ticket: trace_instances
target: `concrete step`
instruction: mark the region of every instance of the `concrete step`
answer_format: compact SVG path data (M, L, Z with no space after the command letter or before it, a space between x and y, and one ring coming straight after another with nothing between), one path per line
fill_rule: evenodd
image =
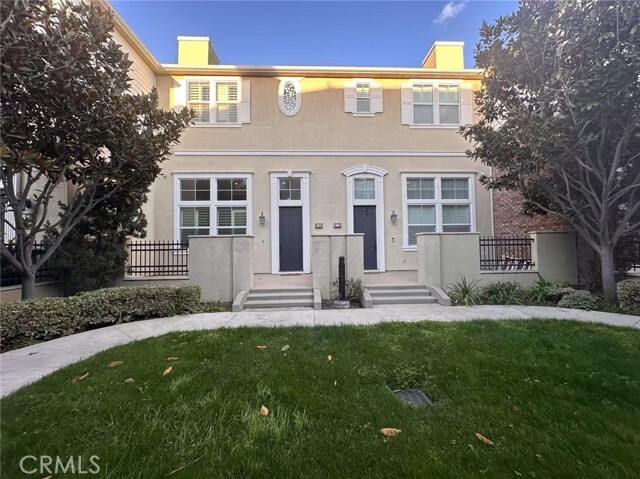
M423 286L415 284L406 284L402 285L375 285L371 286L367 285L366 288L373 292L379 290L393 290L416 289L420 289L424 290L425 288Z
M436 298L429 296L425 296L421 295L419 296L397 296L379 297L377 298L372 296L373 303L374 305L395 304L428 304L437 302Z
M289 293L308 292L312 293L314 289L310 288L304 288L297 287L299 288L255 288L250 290L250 294L257 293Z
M304 299L308 298L312 300L313 298L313 291L311 290L300 291L290 292L271 292L267 290L260 290L262 291L250 292L246 299L250 300L255 300L262 299L260 300L277 299L285 298L292 299Z
M278 308L301 307L313 307L313 296L309 299L290 299L286 298L263 300L253 300L249 299L245 302L244 307L245 309L262 308Z
M374 298L378 297L393 296L422 296L420 295L430 296L430 292L423 288L409 288L405 289L378 289L370 290L371 296Z

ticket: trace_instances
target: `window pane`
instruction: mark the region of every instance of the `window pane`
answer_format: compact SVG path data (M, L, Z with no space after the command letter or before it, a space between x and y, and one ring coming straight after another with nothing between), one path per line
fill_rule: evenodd
M443 232L470 232L470 225L443 225Z
M200 122L209 122L210 118L210 110L209 104L198 103L194 103L190 102L189 107L194 113L193 121Z
M441 105L439 110L440 114L440 124L459 124L459 107L456 105Z
M180 242L183 243L188 243L188 238L189 236L200 235L209 235L209 229L196 229L189 228L185 229L181 229L180 232Z
M468 179L464 178L460 179L454 178L444 178L441 180L442 196L443 199L469 199L469 183Z
M208 207L180 207L180 227L210 227L210 211Z
M433 124L433 105L413 105L414 124Z
M414 104L417 103L433 103L433 85L413 85L413 100Z
M180 201L208 201L210 198L210 180L203 180L185 179L180 181Z
M356 111L360 113L366 113L370 112L370 100L367 98L358 98L357 100L357 104Z
M223 228L242 227L246 228L247 222L246 207L221 207L217 209L218 216L217 220L218 234L232 234L231 230L223 230ZM246 234L246 229L245 232L236 234Z
M434 179L407 179L407 199L435 199L435 184Z
M435 232L436 228L435 225L431 226L423 225L415 225L413 226L408 226L408 244L414 246L412 245L417 245L417 240L416 235L419 233L431 232Z
M233 179L223 179L217 180L217 189L218 187L217 197L218 201L245 201L247 197L246 187L247 189L246 179L239 179L235 178Z
M375 180L371 178L359 179L354 179L354 198L357 200L375 200Z
M301 179L299 178L291 178L290 180L289 178L290 184L290 188L293 189L298 189L298 191L301 187Z
M219 191L222 190L231 190L231 179L218 179L217 182L217 187Z
M467 205L443 205L443 225L451 224L464 225L470 225L470 207Z
M439 85L438 89L439 93L439 99L440 103L459 103L459 87L456 85Z
M409 225L436 225L435 206L431 205L409 205L408 208L408 216L407 221Z
M237 104L232 104L218 103L216 106L216 118L217 122L222 123L237 123Z
M301 190L297 189L298 190L290 190L290 199L293 200L300 200L301 198Z
M291 198L291 190L287 189L281 189L280 192L280 200L290 200Z

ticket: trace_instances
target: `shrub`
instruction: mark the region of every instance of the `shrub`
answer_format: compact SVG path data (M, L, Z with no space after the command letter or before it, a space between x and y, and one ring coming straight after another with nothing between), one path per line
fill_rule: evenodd
M351 278L345 280L345 299L351 302L359 302L363 292L364 288L364 284L361 278ZM337 278L332 284L334 290L333 295L334 293L335 298L338 298L339 281Z
M2 320L0 327L0 350L4 351L26 345L32 342L48 340L111 324L182 314L193 311L198 307L200 298L200 288L194 284L183 286L164 286L126 287L102 289L65 298L47 298L13 302L0 305L0 313Z
M565 294L564 294L558 303L558 307L564 308L588 310L592 310L597 308L597 298L588 291L580 290L574 290Z
M527 301L538 303L555 302L560 298L555 299L553 294L558 287L562 287L560 284L546 280L538 274L539 279L525 291L525 296Z
M571 287L564 285L558 285L550 289L548 299L552 302L556 303L561 300L564 295L570 294L578 290Z
M630 279L621 281L617 285L617 292L620 309L627 314L640 315L640 280Z
M481 302L481 290L478 286L480 282L479 280L473 280L469 281L463 276L460 281L452 283L448 292L451 300L456 304L463 304L467 306L478 304Z
M496 282L485 286L482 290L482 299L485 304L497 304L501 305L518 304L522 304L525 296L525 293L523 289L518 283L512 282Z

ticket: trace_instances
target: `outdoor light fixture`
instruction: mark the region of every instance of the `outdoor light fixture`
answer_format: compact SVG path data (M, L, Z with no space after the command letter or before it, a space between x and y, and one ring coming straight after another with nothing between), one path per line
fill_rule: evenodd
M393 224L395 224L397 220L398 216L394 209L393 211L392 209L391 217L390 218Z
M265 219L266 219L263 212L262 211L259 217L259 221L261 225L264 225L265 223Z

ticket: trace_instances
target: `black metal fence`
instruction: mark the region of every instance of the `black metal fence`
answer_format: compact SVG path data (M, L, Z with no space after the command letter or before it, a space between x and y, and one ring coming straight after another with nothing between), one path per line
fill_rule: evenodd
M5 258L0 259L0 286L7 286L20 285L22 281L21 273L16 270ZM51 257L44 262L40 269L36 273L36 282L53 281L57 280L55 272L51 266ZM40 242L35 242L32 252L32 261L35 262L46 252L48 247L46 243ZM16 243L10 243L6 245L12 254L16 254Z
M500 271L531 270L535 265L532 260L532 245L534 240L529 237L522 237L513 236L509 237L480 237L479 241L480 255L480 269L487 271Z
M619 242L616 249L616 255L618 267L624 271L631 272L640 272L640 234L637 234L623 237Z
M189 272L188 260L189 256L188 251L188 243L165 241L135 241L127 244L128 259L127 274L133 277L172 276L187 276Z

